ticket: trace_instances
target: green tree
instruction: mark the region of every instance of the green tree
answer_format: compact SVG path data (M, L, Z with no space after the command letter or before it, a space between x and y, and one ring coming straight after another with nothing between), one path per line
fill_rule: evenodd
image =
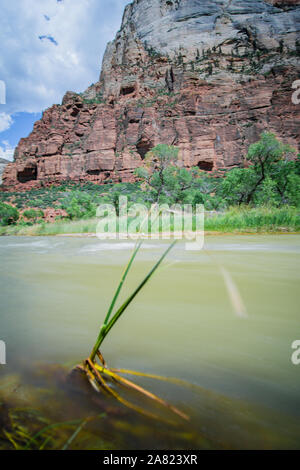
M286 197L289 204L296 207L300 207L300 177L297 173L293 173L289 175L288 176L288 183L286 189Z
M83 192L79 191L77 192L71 192L62 202L61 206L67 213L70 219L84 219L91 218L96 216L96 205L93 200L93 196Z
M146 187L150 188L154 199L157 203L160 199L170 183L170 174L171 172L170 167L176 166L177 162L179 149L176 147L163 144L159 144L146 154L144 162L145 166L138 168L135 173L144 183Z
M267 176L264 180L262 184L260 186L254 197L254 201L259 205L272 206L270 207L279 205L279 197L276 185L276 182L269 176Z
M168 202L173 203L177 203L188 202L187 199L190 191L193 186L194 182L194 173L184 168L182 168L171 166L166 169L164 173L165 179L165 186L164 191L165 195L169 198Z
M243 203L247 203L250 195L257 182L257 175L254 168L240 169L242 168L235 168L228 172L221 185L221 193L227 201L229 205L239 205Z
M272 165L269 173L272 179L275 183L277 192L278 192L279 202L283 204L291 203L291 199L295 201L294 189L291 183L292 180L296 191L299 190L299 184L297 184L298 178L300 176L299 171L299 163L298 165L299 157L298 161L288 160L284 159Z
M8 204L0 202L0 224L3 225L10 225L14 224L18 221L19 217L19 211L14 207Z
M247 156L247 159L250 163L252 168L257 176L256 180L253 184L246 198L246 203L250 203L257 189L269 174L273 164L279 161L296 150L288 145L281 143L274 134L267 132L263 132L258 142L250 145Z

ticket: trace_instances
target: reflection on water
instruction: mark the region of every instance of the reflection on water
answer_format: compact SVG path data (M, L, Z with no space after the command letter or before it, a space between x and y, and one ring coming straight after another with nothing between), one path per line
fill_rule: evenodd
M111 367L121 367L185 379L196 386L192 389L139 378L139 383L191 414L192 422L179 434L169 430L152 444L163 448L188 447L187 442L193 443L194 447L213 448L240 448L247 447L274 448L299 446L300 430L298 424L299 416L300 368L291 363L292 342L299 337L299 281L300 237L296 235L255 235L206 237L205 252L186 252L183 244L178 244L170 254L165 264L135 300L103 345L103 354ZM4 237L0 239L1 273L0 299L1 303L0 338L6 342L8 365L0 369L1 376L21 373L15 379L32 388L31 375L38 370L37 364L59 364L70 367L88 355L123 268L134 245L129 241L102 242L96 239ZM107 441L112 442L116 431L119 437L117 445L146 448L156 425L130 416L131 434L114 419ZM145 241L123 293L124 297L148 270L165 246L164 242ZM234 314L218 265L222 265L231 275L238 287L248 312L248 318L240 318ZM80 410L78 405L65 419L73 419ZM133 438L135 428L143 438Z

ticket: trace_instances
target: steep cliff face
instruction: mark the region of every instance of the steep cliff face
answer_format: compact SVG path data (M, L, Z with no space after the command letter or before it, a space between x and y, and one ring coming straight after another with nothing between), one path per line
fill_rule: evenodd
M6 166L9 162L8 160L1 158L0 159L0 185L2 182L2 175Z
M28 188L43 181L56 182L66 179L102 182L108 179L128 181L132 179L134 169L142 164L146 152L157 143L173 144L180 148L179 159L185 167L195 166L208 171L242 165L247 148L266 128L297 148L299 141L299 106L292 103L292 83L299 78L300 32L300 2L293 0L134 0L125 10L121 28L114 41L108 44L99 81L80 95L68 92L60 105L47 109L29 137L21 140L15 152L15 162L7 166L3 176L4 187Z

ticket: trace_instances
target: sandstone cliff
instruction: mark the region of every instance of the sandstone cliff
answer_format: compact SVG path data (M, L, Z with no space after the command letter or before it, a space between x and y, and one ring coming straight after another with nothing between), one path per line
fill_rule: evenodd
M300 2L295 0L135 0L125 8L121 29L114 41L108 44L99 81L81 94L67 92L61 105L56 105L45 111L41 120L36 123L29 137L20 141L15 153L15 162L6 167L3 177L4 187L27 188L44 182L57 182L67 179L100 182L107 180L128 181L132 179L134 169L142 164L146 152L157 143L173 144L180 148L179 158L183 166L189 167L197 165L206 171L242 166L248 145L257 140L264 129L268 129L295 147L299 145L299 106L292 103L292 83L299 78L300 32Z
M2 175L6 166L9 162L8 160L1 158L0 159L0 185L2 182Z

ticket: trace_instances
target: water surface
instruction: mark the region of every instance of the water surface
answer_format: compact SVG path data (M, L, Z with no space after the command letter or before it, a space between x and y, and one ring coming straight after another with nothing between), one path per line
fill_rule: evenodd
M300 414L300 366L291 364L292 342L300 337L299 318L300 282L300 236L296 235L207 236L204 251L188 252L180 242L169 255L165 263L135 300L103 345L102 352L110 366L127 368L184 379L231 404L226 412L224 433L229 429L236 434L230 446L237 448L244 446L268 448L298 447L300 435L298 424ZM0 276L0 300L1 304L0 337L7 345L7 366L1 367L1 374L36 366L36 363L74 365L89 354L119 278L135 243L128 241L100 241L96 239L57 237L1 237L0 242L1 271ZM202 433L209 427L210 439L220 426L218 415L220 403L197 392L189 393L163 383L150 383L150 388L179 407L188 408ZM166 246L167 242L145 241L123 293L123 299L150 268ZM220 265L230 273L239 290L247 309L247 318L237 316L230 301L220 270ZM242 403L244 417L238 424L229 409L237 409L235 403ZM210 423L201 427L201 419Z

